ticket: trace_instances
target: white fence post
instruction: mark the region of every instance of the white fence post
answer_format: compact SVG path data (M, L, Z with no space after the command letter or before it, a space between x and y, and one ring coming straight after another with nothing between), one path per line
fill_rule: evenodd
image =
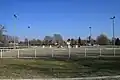
M86 56L86 52L87 48L85 48L85 58Z
M1 52L1 59L2 57L2 49L0 50Z
M45 48L44 44L43 47L44 48Z
M78 45L76 45L76 48L78 48Z
M69 50L69 59L71 56L71 52L70 48L68 48Z
M115 47L114 49L114 57L115 55Z
M18 59L19 57L19 48L18 50Z
M101 47L100 49L100 57L101 55Z
M54 50L52 48L52 59L54 55Z
M52 48L51 44L49 47Z
M36 57L36 48L35 50L35 59Z

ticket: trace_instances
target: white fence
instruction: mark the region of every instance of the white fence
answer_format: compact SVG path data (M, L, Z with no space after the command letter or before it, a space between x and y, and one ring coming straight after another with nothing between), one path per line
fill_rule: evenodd
M48 57L53 57L51 58L56 57L65 57L69 58L76 57L120 57L120 48L46 48L42 49L44 48L40 48L36 49L38 48L33 48L29 49L25 48L27 49L0 49L0 58L33 58Z

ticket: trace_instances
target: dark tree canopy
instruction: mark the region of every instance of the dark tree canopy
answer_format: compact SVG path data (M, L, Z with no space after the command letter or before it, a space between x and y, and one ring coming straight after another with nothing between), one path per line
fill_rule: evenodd
M97 44L102 45L107 45L109 41L108 37L106 35L102 34L99 36L98 35L96 42L97 40Z
M73 48L73 45L77 44L76 43L75 39L72 38L70 43Z
M80 48L81 42L81 38L79 36L78 41L78 45Z
M115 45L120 45L120 39L118 37L115 42Z
M67 42L70 42L72 40L68 39L67 38Z

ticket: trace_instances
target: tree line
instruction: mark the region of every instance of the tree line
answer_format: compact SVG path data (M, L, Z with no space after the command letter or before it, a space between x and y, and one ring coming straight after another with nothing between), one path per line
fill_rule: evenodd
M64 39L63 38L60 34L55 34L52 36L45 36L43 40L37 39L28 40L27 38L23 41L19 41L19 38L17 37L9 36L4 34L4 33L6 30L4 26L2 25L0 25L0 46L9 46L9 44L14 42L14 38L15 38L15 42L19 44L20 45L22 45L27 46L29 42L30 47L31 46L36 46L47 45L45 46L54 45L63 45L61 46L67 45L67 42L70 42L70 44L73 48L75 45L79 45L77 46L79 47L83 45L89 45L89 44L93 45L97 44L98 45L112 45L114 42L112 38L112 40L108 38L105 34L101 34L95 39L89 37L86 39L81 39L80 37L76 38L78 39L70 38L66 40ZM120 45L120 40L119 38L115 38L115 45Z
M64 46L67 45L67 42L70 42L70 45L73 47L77 45L79 46L77 47L84 46L89 45L89 44L93 45L97 44L95 45L112 45L113 44L113 40L111 40L104 34L99 35L96 39L81 39L79 36L78 39L70 38L66 40L63 40L62 36L59 34L54 34L53 37L49 36L45 36L44 40L37 39L29 40L26 38L23 42L21 40L20 44L28 45L28 40L29 42L29 44L32 46L39 46L46 45L44 46L55 45L60 45ZM120 45L120 39L118 38L116 38L115 41L115 45Z

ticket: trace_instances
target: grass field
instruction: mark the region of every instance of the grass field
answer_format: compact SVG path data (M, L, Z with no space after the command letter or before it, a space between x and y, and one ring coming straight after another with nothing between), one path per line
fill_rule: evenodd
M3 59L0 59L0 78L63 78L88 77L107 76L113 76L120 75L120 50L119 48L115 50L116 55L115 56L117 57L113 57L114 56L114 51L111 47L111 49L103 48L101 46L101 55L103 56L100 56L100 48L90 47L72 48L70 50L70 54L71 58L69 59L68 60L69 53L69 49L67 48L47 48L35 47L37 48L19 49L19 55L20 59L16 58L18 57L18 50L16 49L6 51L2 52ZM24 60L22 57L35 57L35 49L36 51L36 59L31 58L27 59L24 58ZM3 58L5 57L16 57L13 59L14 58L9 59ZM85 48L87 48L86 51L86 58L85 55ZM95 56L98 58L92 57L90 58L89 56ZM52 57L52 52L54 55L54 57ZM103 57L104 55L104 59ZM109 56L113 56L111 57ZM108 80L110 80L109 78Z
M120 58L89 58L71 59L66 59L58 58L54 59L48 58L44 58L42 59L0 59L0 78L57 78L65 78L82 77L88 77L105 76L109 76L120 75Z

